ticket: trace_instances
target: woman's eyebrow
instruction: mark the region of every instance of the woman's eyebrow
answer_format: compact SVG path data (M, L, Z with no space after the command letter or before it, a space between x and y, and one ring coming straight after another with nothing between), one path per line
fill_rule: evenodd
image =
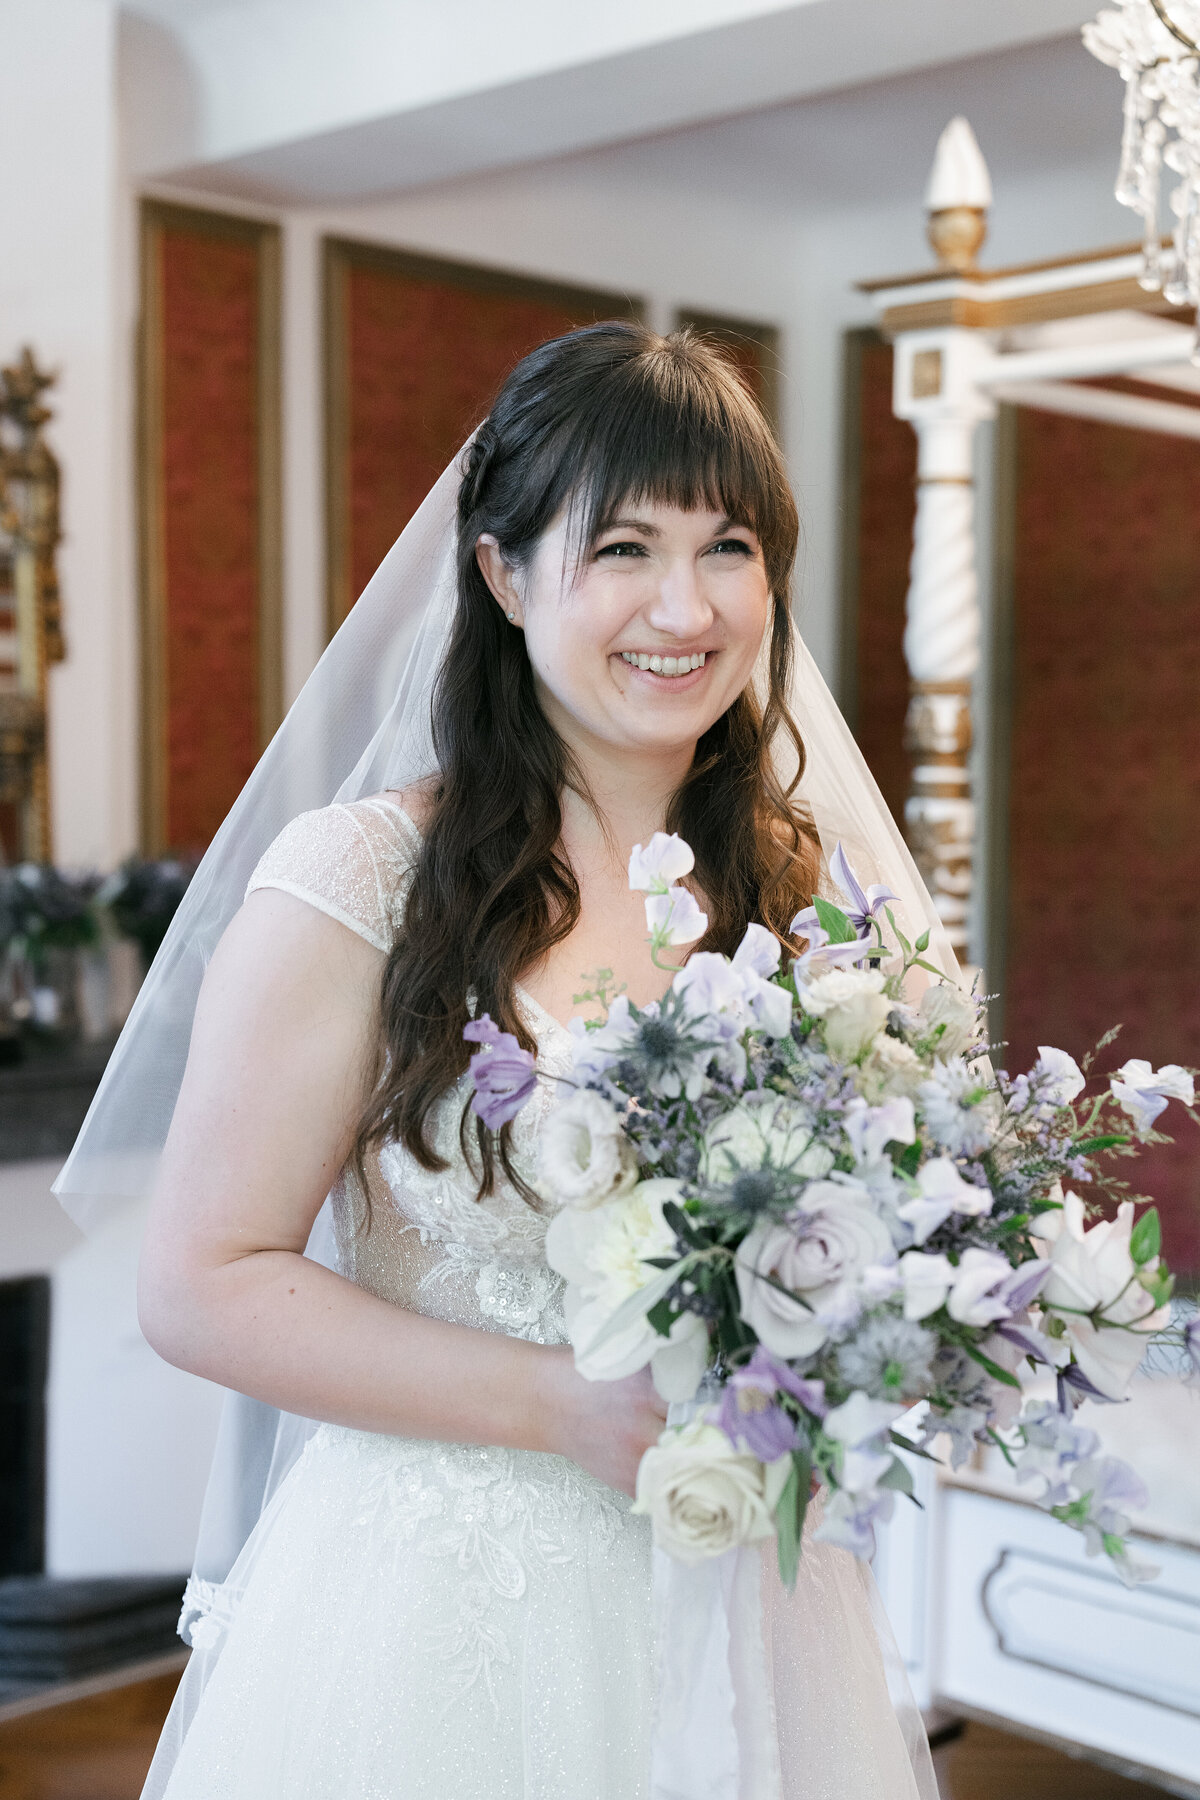
M660 529L652 523L632 518L620 518L608 522L603 528L604 532L619 530L635 530L650 537L658 537L662 535Z

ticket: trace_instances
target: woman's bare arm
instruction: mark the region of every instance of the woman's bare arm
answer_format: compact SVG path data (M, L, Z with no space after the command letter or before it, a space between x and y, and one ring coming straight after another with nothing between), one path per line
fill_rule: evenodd
M660 1430L662 1408L645 1379L593 1385L576 1376L569 1353L416 1315L378 1298L302 1256L312 1222L352 1147L373 1054L382 955L350 931L293 896L268 889L254 893L228 929L209 967L198 1007L186 1073L164 1154L139 1271L139 1316L146 1339L168 1361L292 1412L377 1432L558 1451L629 1490L640 1451Z

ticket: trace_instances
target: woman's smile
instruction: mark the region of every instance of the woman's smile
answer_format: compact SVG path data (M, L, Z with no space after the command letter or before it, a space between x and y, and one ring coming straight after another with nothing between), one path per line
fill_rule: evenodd
M702 684L717 652L713 650L693 652L689 654L667 653L660 650L646 651L623 650L614 654L613 660L620 660L630 669L639 686L647 686L653 691L687 692Z

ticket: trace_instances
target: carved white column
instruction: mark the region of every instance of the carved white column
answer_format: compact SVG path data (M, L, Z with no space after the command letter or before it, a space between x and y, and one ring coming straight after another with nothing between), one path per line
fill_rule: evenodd
M896 338L894 411L912 423L918 436L918 492L904 644L911 692L905 743L913 761L904 821L908 838L959 960L966 962L975 837L969 768L972 739L972 686L979 662L980 627L974 529L973 443L977 424L995 411L976 379L991 348L984 334L956 323L906 332ZM960 116L948 125L939 142L926 197L929 237L943 269L969 279L984 235L992 185L969 123Z
M905 812L906 834L959 960L966 960L975 830L969 770L972 741L972 686L979 662L980 625L974 527L973 445L976 425L995 411L989 398L974 384L974 372L987 347L976 332L953 330L907 334L897 341L895 411L914 425L919 443L917 505L904 643L911 693L905 742L913 762Z

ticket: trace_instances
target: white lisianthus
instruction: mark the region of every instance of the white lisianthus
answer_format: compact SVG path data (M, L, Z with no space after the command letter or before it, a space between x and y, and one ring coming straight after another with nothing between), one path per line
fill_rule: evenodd
M539 1191L551 1203L590 1206L629 1190L637 1181L636 1155L612 1106L594 1091L579 1088L551 1112L543 1125L539 1147Z
M974 1042L977 1027L976 1010L972 1000L951 982L940 982L927 987L921 999L918 1017L918 1029L923 1036L932 1040L934 1054L941 1059L959 1055Z
M839 1318L853 1299L859 1277L868 1268L892 1258L891 1236L865 1188L856 1183L823 1179L810 1184L801 1200L793 1223L763 1218L750 1230L737 1253L737 1279L742 1316L770 1352L785 1358L812 1354L826 1342L834 1316Z
M1051 1270L1038 1298L1043 1310L1060 1318L1070 1338L1079 1367L1101 1394L1114 1401L1127 1399L1131 1380L1144 1355L1147 1339L1169 1323L1170 1306L1158 1308L1136 1278L1138 1272L1129 1251L1135 1210L1132 1202L1121 1202L1115 1219L1102 1220L1088 1228L1082 1200L1070 1190L1064 1196L1062 1209L1040 1213L1029 1231L1048 1245Z
M872 1105L878 1105L889 1098L914 1096L926 1077L926 1067L910 1045L884 1032L879 1032L871 1042L869 1054L854 1070L854 1080L859 1093Z
M650 1364L659 1391L667 1400L684 1400L692 1397L708 1360L708 1331L695 1313L682 1314L665 1340L640 1312L618 1330L605 1332L618 1308L650 1285L660 1274L646 1259L676 1256L675 1236L663 1216L663 1205L680 1199L680 1183L658 1177L590 1207L564 1206L549 1223L546 1240L547 1263L568 1282L563 1306L579 1372L590 1380L620 1379Z
M739 1171L756 1171L768 1166L814 1180L827 1174L834 1164L834 1153L826 1146L814 1141L810 1117L806 1110L794 1101L767 1094L761 1101L744 1100L716 1119L704 1136L700 1169L703 1180L715 1183L727 1181Z
M1194 1103L1193 1077L1179 1065L1167 1064L1155 1072L1149 1062L1142 1059L1132 1059L1124 1064L1110 1079L1111 1092L1120 1106L1132 1120L1137 1134L1144 1138L1172 1097L1190 1106Z
M1054 1104L1062 1106L1070 1104L1086 1087L1086 1079L1073 1058L1065 1052L1051 1046L1039 1046L1039 1055L1030 1078L1038 1083L1040 1093Z
M801 999L806 1011L822 1020L826 1047L834 1058L848 1062L856 1060L867 1048L886 1023L892 1003L884 991L884 977L880 970L845 968L831 970L802 985Z
M774 1513L792 1465L790 1455L768 1464L734 1448L725 1433L701 1417L678 1429L669 1430L643 1456L638 1473L634 1511L650 1516L656 1545L683 1563L696 1564L743 1544L758 1543L775 1535Z

